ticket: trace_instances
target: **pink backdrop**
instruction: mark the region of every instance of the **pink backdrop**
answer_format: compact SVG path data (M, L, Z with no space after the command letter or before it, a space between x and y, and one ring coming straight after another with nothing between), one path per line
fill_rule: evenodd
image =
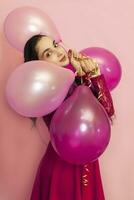
M68 46L75 48L79 50L86 47L95 46L103 47L108 49L115 53L119 59L122 65L123 75L122 80L118 87L112 92L117 118L114 122L111 141L109 147L100 159L101 170L106 200L134 200L134 191L133 187L134 183L134 161L132 152L134 152L134 147L133 143L134 139L133 117L134 113L133 99L134 97L133 90L133 85L134 61L133 57L134 31L134 1L132 0L123 1L119 0L67 0L63 1L63 0L26 0L21 1L15 0L4 0L0 5L0 79L1 83L0 98L0 160L0 199L5 200L28 200L30 196L32 186L38 165L46 149L49 138L47 130L42 133L42 126L44 126L39 118L38 125L40 132L36 129L31 129L31 122L29 119L22 117L17 114L10 108L5 100L4 92L6 81L11 72L18 64L22 62L22 54L18 52L9 45L3 35L3 22L7 14L13 9L19 6L31 5L40 7L53 19L61 34L63 39Z

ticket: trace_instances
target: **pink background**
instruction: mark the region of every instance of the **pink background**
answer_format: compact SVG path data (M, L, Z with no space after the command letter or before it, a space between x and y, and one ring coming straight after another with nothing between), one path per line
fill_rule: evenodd
M43 125L46 129L39 118L38 125L40 132L36 129L31 129L31 122L29 119L22 117L13 111L8 105L5 99L4 92L7 79L11 72L16 68L18 64L22 62L22 54L18 52L9 45L3 35L3 22L7 14L13 9L20 6L30 5L40 7L53 19L61 34L63 39L68 46L75 48L79 50L86 47L97 46L107 48L117 55L122 65L123 75L122 79L119 85L112 93L113 98L116 111L116 117L112 131L112 136L110 144L106 151L100 159L101 170L106 200L134 200L134 159L133 157L134 147L133 143L134 139L134 130L133 126L134 122L133 118L134 112L133 100L134 96L133 92L134 68L133 49L134 43L134 0L129 0L125 1L119 0L61 0L25 0L21 1L17 0L5 0L0 3L0 80L1 84L0 95L0 159L0 200L28 200L30 196L32 186L38 165L46 149L49 138L47 130L42 133Z

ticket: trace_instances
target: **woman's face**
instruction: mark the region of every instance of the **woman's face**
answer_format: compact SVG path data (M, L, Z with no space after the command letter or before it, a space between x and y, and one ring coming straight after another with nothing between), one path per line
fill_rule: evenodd
M36 45L36 52L37 50L39 60L43 60L54 63L58 65L63 67L69 64L69 60L68 55L64 48L58 44L53 40L49 37L44 36L44 37L41 38Z

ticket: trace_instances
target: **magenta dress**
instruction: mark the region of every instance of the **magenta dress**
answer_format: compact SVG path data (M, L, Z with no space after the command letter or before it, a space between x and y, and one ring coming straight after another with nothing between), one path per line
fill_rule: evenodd
M101 178L98 159L94 162L83 165L75 165L68 163L64 161L57 155L52 146L50 141L47 150L39 166L32 192L31 200L105 200L103 188ZM104 107L110 118L114 113L114 109L112 99L110 93L108 89L103 75L102 74L98 76L90 79L88 76L83 76L82 79L86 85L92 84L91 88L93 92L96 97ZM49 127L53 113L44 117L44 119L49 129Z

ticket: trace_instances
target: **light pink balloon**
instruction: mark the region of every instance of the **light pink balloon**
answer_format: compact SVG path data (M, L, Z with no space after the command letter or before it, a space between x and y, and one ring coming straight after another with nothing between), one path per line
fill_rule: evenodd
M39 34L43 34L51 37L57 41L55 42L59 42L60 40L60 36L54 24L47 14L41 10L37 8L33 7L20 7L9 13L9 14L5 20L4 27L4 31L7 38L7 39L11 45L18 49L18 50L23 51L25 44L29 38L30 39L33 35Z
M8 102L13 109L20 114L24 116L31 117L39 117L47 114L55 110L62 102L66 96L70 87L74 80L74 73L70 70L60 67L54 64L43 61L32 61L30 62L24 63L17 67L15 71L12 73L7 82L6 89L6 97Z

